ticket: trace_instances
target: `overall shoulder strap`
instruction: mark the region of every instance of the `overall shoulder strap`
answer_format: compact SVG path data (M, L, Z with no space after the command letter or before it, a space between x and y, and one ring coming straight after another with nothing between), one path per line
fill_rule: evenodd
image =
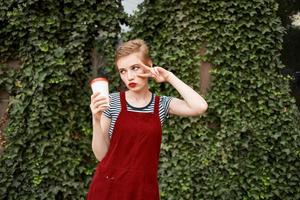
M121 108L122 111L127 111L126 100L125 96L125 92L123 90L121 93L120 91L120 94Z
M155 114L159 114L159 108L160 96L156 96L155 94L155 101L154 108L154 112Z

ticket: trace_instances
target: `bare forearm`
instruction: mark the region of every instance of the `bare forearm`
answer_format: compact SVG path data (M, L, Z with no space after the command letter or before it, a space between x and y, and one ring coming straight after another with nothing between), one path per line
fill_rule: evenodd
M142 63L141 62L141 66L143 66L145 71L145 73L141 74L138 75L141 77L152 77L156 82L160 83L164 82L168 82L179 92L183 99L173 98L170 103L169 108L169 112L176 115L181 116L196 116L201 114L205 112L206 111L208 106L205 100L199 94L169 71L164 69L164 68L156 66L157 67L150 67Z
M98 161L101 161L106 154L108 150L109 144L109 140L108 136L104 133L101 127L100 121L97 120L93 118L93 134L92 143L92 147L94 154Z
M178 78L172 73L170 72L168 79L168 81L179 93L183 98L187 105L190 109L202 110L204 112L207 108L208 107L207 103L203 97L202 97L195 91L193 89Z

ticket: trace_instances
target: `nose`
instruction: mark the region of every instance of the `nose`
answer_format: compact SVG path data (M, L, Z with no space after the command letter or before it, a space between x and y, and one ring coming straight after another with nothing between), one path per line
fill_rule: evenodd
M131 72L130 69L127 74L127 78L129 81L134 79L135 74L133 73L135 72Z

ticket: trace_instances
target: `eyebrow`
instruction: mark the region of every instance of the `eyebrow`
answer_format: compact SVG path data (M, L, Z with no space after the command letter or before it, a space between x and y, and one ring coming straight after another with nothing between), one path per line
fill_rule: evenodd
M135 66L139 66L139 64L134 64L130 66L128 67L130 68ZM126 70L126 68L119 68L119 72L121 70Z

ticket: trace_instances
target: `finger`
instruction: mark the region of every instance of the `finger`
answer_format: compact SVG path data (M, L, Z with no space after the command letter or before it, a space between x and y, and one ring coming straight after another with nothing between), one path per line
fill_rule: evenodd
M107 108L108 110L108 106L99 106L96 110L95 108L95 113L97 113L105 111Z
M96 92L91 95L91 100L95 99L99 94L100 96L100 92Z
M146 65L142 62L139 62L139 63L144 69L149 70L151 69L151 67Z
M144 69L145 70L151 73L148 74L148 76L142 76L145 77L152 77L152 78L160 76L159 75L159 71L154 69L156 67L151 67L144 64L145 63L140 62L140 64Z
M102 106L100 107L99 107L93 110L92 111L93 114L97 114L104 111L108 109L108 106Z
M91 101L94 103L101 101L105 101L104 100L108 101L108 99L106 97L102 96L97 96L96 98Z
M99 104L104 103L108 103L109 102L107 98L102 99L104 98L100 99L98 101L98 99L94 101L94 104L98 104L101 103Z
M105 96L101 95L97 95L95 99L93 100L98 100L109 99Z
M145 78L148 77L153 77L153 75L150 71L149 73L138 74L137 76Z
M99 91L98 91L94 93L91 95L95 97L101 94L100 93Z
M158 75L159 77L159 72L157 67L154 67L153 70L157 77Z
M151 67L150 72L151 76L149 76L154 78L159 76L158 75L154 69L152 68Z
M107 106L107 104L101 104L99 105L94 105L93 110L96 110L104 106Z
M108 103L109 102L105 99L100 101L94 102L92 106L95 107L97 107L103 105L107 105Z

